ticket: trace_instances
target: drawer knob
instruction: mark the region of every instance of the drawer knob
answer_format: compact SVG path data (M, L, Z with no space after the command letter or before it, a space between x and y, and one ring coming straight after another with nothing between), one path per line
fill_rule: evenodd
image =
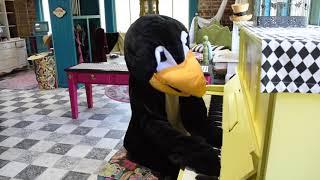
M91 78L92 80L96 80L96 78L94 74L91 74Z

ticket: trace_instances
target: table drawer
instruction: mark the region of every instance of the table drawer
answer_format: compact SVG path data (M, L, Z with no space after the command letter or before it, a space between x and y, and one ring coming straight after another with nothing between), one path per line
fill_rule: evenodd
M129 81L129 75L127 74L110 74L109 79L111 84L118 85L128 85Z
M83 83L100 84L128 84L128 74L122 74L108 73L102 74L104 73L73 73L77 75L78 81L79 82Z

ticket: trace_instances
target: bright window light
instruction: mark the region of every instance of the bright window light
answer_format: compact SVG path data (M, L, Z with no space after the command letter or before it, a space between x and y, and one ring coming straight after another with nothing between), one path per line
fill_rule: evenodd
M105 8L104 0L99 0L99 4L100 18L100 23L102 28L105 29L106 32L106 27L105 14L105 10L104 6Z
M139 18L140 8L140 4L139 0L116 0L116 7L117 31L120 32L126 32L132 23ZM159 1L159 14L168 16L178 20L179 21L184 24L187 29L189 25L189 0L175 0L177 1L171 0L161 0L163 1Z
M51 27L50 12L49 7L48 0L42 0L43 13L44 17L44 21L47 21L49 26L49 33L50 33L52 32Z

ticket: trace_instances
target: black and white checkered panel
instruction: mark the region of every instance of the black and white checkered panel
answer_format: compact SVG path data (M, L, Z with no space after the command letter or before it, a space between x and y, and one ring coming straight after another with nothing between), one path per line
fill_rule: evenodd
M261 78L260 91L266 93L279 92L316 93L320 93L320 42L313 41L307 40L309 41L286 39L262 39L262 51L261 74Z
M260 76L261 80L260 87L260 92L267 93L277 92L304 93L320 93L320 26L309 26L306 28L272 28L258 27L254 26L252 22L244 22L240 25L257 37L262 40L262 49L261 72Z

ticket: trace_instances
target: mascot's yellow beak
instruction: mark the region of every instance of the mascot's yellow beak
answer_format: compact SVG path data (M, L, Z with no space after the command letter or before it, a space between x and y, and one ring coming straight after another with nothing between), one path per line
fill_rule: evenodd
M186 59L182 63L162 70L156 73L154 73L153 77L149 81L152 86L156 89L164 93L180 96L188 96L192 95L193 96L202 97L206 90L206 81L202 70L200 65L191 51L187 53Z

